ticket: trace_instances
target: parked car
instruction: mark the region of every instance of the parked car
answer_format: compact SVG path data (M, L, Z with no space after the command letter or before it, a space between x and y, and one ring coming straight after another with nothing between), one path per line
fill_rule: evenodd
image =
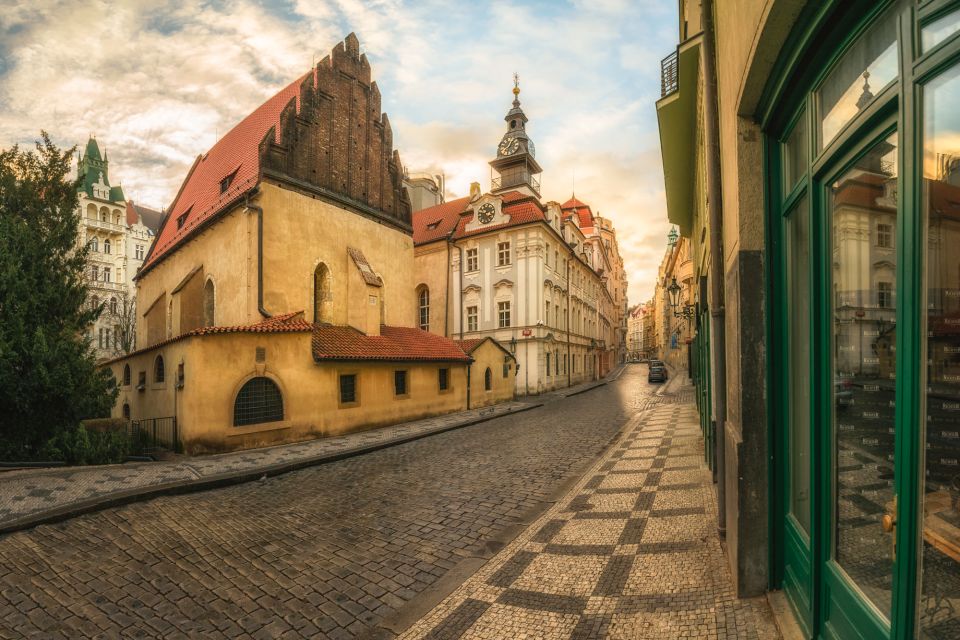
M666 382L668 377L666 368L663 366L655 366L651 365L648 372L648 382Z

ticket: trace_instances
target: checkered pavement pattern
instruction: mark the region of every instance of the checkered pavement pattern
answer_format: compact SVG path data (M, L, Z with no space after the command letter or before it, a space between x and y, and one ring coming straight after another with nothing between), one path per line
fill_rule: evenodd
M759 640L780 637L765 599L735 599L727 564L716 533L716 512L709 473L703 463L703 446L694 405L665 398L629 422L621 439L594 467L575 488L456 591L401 636L405 639L485 638L682 638Z

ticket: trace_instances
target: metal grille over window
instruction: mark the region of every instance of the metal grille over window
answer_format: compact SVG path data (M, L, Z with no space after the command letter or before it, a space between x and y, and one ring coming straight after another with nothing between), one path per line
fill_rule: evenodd
M246 382L237 395L234 407L234 426L242 426L283 420L283 403L281 393L275 382L265 377L257 377Z
M395 371L395 395L401 396L407 394L407 371Z
M356 374L346 374L340 376L340 403L345 404L356 402Z
M438 373L439 389L443 391L448 389L448 369L444 368L440 368Z

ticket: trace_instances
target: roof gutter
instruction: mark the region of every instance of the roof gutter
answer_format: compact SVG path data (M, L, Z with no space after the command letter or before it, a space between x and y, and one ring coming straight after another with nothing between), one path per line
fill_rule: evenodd
M245 199L244 206L244 212L248 212L253 211L257 213L257 300L259 313L265 318L270 318L271 314L264 308L263 296L263 209L261 206L250 203L250 193L248 193Z

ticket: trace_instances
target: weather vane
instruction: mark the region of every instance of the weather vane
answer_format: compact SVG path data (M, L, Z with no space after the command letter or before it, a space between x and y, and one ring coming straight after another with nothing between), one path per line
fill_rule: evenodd
M513 94L518 95L520 91L519 88L519 77L518 73L515 72L513 75L514 83L514 87Z

